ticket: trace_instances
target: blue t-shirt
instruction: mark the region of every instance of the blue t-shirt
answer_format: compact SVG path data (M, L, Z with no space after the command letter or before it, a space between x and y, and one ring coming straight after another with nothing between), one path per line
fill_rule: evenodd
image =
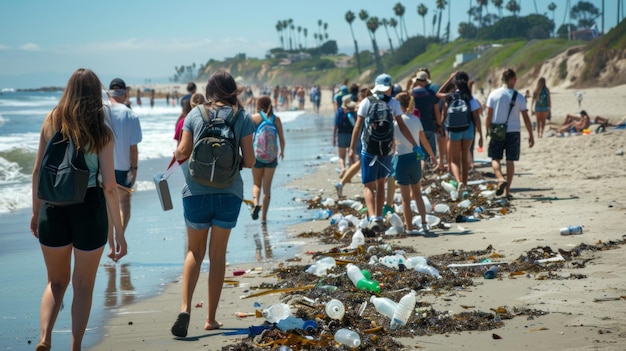
M136 145L142 141L142 133L139 119L136 114L125 105L121 103L112 103L110 111L111 128L114 134L115 138L114 156L115 170L127 171L131 168L130 149L131 145Z
M356 121L356 111L348 111L341 107L336 110L334 121L334 126L336 126L339 133L352 133L354 125Z
M186 183L182 191L182 196L185 197L196 195L215 194L231 194L243 200L243 183L240 173L232 184L226 188L215 188L206 186L196 182L192 178L189 173L188 161L185 161L181 166L185 179ZM250 115L247 111L243 110L234 121L231 117L231 125L235 134L237 139L242 140L240 139L254 133L255 127ZM183 131L191 132L193 135L194 145L205 123L198 106L188 113L184 121L183 127ZM233 109L229 105L219 108L218 115L225 118Z

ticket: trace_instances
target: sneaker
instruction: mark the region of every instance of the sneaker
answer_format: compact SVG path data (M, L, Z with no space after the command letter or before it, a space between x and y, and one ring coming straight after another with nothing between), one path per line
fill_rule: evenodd
M430 231L429 227L427 223L422 223L420 228L419 231L424 234L429 233L430 233Z
M383 209L383 217L386 217L388 213L394 213L394 208L388 205L389 204L384 204Z
M342 193L343 187L342 183L337 183L334 185L338 195L338 197L342 197Z
M382 218L380 217L372 217L374 218L370 219L369 228L370 229L374 231L381 231L383 228L384 230L384 222Z

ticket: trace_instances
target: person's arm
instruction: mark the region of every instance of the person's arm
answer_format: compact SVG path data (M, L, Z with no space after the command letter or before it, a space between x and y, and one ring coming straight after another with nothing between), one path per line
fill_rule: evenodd
M275 122L279 138L280 149L280 153L279 156L282 161L284 157L284 153L285 143L284 134L283 130L282 123L279 117L275 116Z
M41 166L43 155L50 139L52 137L51 132L52 131L51 114L48 114L43 122L40 134L38 149L31 179L32 189L32 213L30 227L32 234L37 238L39 237L38 230L38 220L41 201L38 196L38 191L39 173Z
M529 146L531 149L534 145L534 138L532 129L532 125L530 119L528 115L528 112L529 111L525 110L521 112L523 113L522 114L525 126L529 134Z
M102 177L102 181L103 189L109 216L114 228L114 232L113 237L109 237L109 244L111 248L107 256L114 261L118 261L127 254L127 244L125 239L125 235L120 212L117 183L115 178L114 167L114 142L113 137L103 148L98 154L99 170Z
M479 134L479 142L478 146L482 148L483 144L483 138L482 127L480 121L480 113L479 113L481 109L480 108L473 111L472 110L472 115L475 127L475 131Z
M447 87L451 82L453 78L454 78L458 71L454 71L449 77L444 84L441 85L440 88L436 94L436 96L440 99L445 99L447 94L445 92L447 88Z
M193 147L193 135L191 132L183 130L180 142L177 147L174 154L175 157L178 162L181 163L188 159L190 157Z
M137 144L130 146L130 160L131 166L130 171L132 175L132 179L130 185L128 186L132 188L136 180L138 169L138 148Z
M242 154L242 165L241 163L242 168L252 168L255 162L255 158L253 144L253 133L245 136L240 139L240 146ZM281 149L281 156L282 154L282 147Z
M442 116L439 104L439 100L436 100L438 101L434 104L433 109L435 120L435 132L440 132L438 133L443 134L442 126L443 124Z
M485 121L485 128L487 132L487 136L489 136L489 132L491 124L492 124L493 112L493 108L488 106L487 109L487 115Z
M364 117L360 115L357 115L357 119L354 126L350 145L349 156L352 157L355 155L356 151L356 147L358 144L358 140L360 136L362 128L364 121Z

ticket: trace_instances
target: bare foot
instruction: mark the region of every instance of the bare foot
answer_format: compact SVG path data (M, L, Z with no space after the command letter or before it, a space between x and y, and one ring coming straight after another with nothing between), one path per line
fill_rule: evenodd
M52 347L48 344L44 342L40 342L36 347L36 351L49 351L51 348Z
M207 320L204 329L206 330L210 330L219 329L223 324L217 321L211 321L211 322Z

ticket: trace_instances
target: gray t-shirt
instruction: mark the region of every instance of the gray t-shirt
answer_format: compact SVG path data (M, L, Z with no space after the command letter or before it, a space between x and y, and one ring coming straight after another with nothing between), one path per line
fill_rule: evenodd
M187 184L183 187L182 196L186 197L194 195L217 194L231 194L243 200L243 183L240 173L232 184L226 188L215 188L206 186L196 182L192 178L189 173L188 161L185 161L181 166ZM253 133L255 129L254 124L249 113L244 110L234 119L230 119L233 130L237 139L240 140L244 137ZM195 107L186 117L183 126L183 131L191 132L193 136L194 144L198 139L204 123L199 107ZM218 116L225 118L231 111L233 107L227 106L223 106L218 111Z

